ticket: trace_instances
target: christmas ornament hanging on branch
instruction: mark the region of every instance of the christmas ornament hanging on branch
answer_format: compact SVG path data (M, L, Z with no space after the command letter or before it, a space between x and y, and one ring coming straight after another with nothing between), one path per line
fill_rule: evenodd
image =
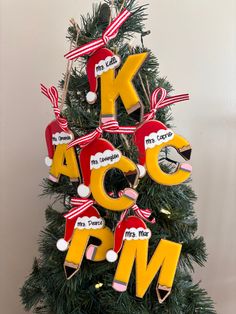
M72 141L74 137L73 133L69 130L67 120L60 115L61 111L58 106L58 91L54 86L47 88L41 83L41 92L49 99L53 106L54 112L56 119L51 122L47 127L45 133L46 141L47 143L48 155L45 159L46 165L50 167L49 179L54 182L58 182L61 175L64 175L70 178L71 181L78 181L80 176L79 171L77 160L74 148L67 149L67 145Z
M71 199L71 206L76 206L63 216L66 218L65 233L64 238L57 241L57 248L61 251L65 251L68 249L64 264L64 269L67 279L70 279L79 271L85 254L87 259L93 261L100 261L105 260L106 252L113 246L113 232L106 226L97 209L93 206L94 202L91 200L80 199L75 197ZM91 244L87 247L90 236L100 240L101 244L98 246Z
M83 184L78 185L78 194L82 197L88 197L92 193L94 199L99 205L109 210L120 211L127 209L133 206L138 198L138 193L133 189L137 186L140 173L138 168L133 161L126 157L109 142L104 139L96 139L82 149L79 156L81 171L83 179ZM115 198L109 196L105 189L105 176L108 171L116 168L123 172L131 188L126 188L123 192L122 196Z
M151 232L147 227L143 220L134 216L129 216L119 222L116 228L114 238L114 246L113 250L109 250L106 255L106 259L110 262L115 262L118 256L117 253L122 249L121 254L114 278L112 286L116 291L121 292L126 291L134 262L136 262L136 296L142 298L146 292L149 286L160 269L156 290L159 301L161 303L167 298L171 291L177 265L181 250L181 244L161 239L148 264L148 250L149 240L151 236Z
M155 117L156 111L174 103L188 100L189 98L188 94L179 95L166 98L166 90L162 88L158 88L151 94L151 109L149 113L145 115L143 123L137 127L134 136L134 142L138 149L139 157L139 161L142 166L145 166L150 177L157 183L167 185L176 185L185 181L190 177L192 169L191 165L184 163L179 163L177 168L174 173L167 173L162 170L159 164L158 158L162 149L166 147L174 147L177 151L185 160L189 160L191 155L191 147L188 141L168 128L162 123L156 120L151 120Z
M97 78L101 77L101 122L103 123L112 120L116 120L116 107L115 103L119 95L120 96L127 111L136 121L141 121L143 116L143 106L132 83L133 78L144 62L147 56L147 53L145 53L129 56L116 77L115 74L115 69L120 66L121 61L119 56L114 55L112 51L103 47L107 45L109 41L117 36L119 29L124 22L128 19L131 14L127 9L124 9L110 24L103 33L102 38L93 41L80 47L74 49L66 54L65 57L70 60L73 60L89 54L90 56L88 61L86 70L90 86L90 91L86 97L88 103L92 104L96 102L97 98L96 92L97 90Z

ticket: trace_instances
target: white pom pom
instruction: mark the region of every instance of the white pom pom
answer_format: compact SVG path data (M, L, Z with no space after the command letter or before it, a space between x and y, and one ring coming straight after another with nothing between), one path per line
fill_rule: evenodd
M137 166L139 170L139 178L141 178L145 176L146 172L146 171L145 167L139 164Z
M107 261L111 262L115 262L117 260L118 256L118 255L115 251L111 250L110 250L106 253L106 257Z
M45 162L46 166L50 167L52 164L52 159L47 156L46 158L45 156Z
M87 93L86 98L87 102L90 104L94 104L96 102L97 98L97 96L95 92L91 92L91 91Z
M77 192L79 196L84 197L84 198L89 197L89 196L91 193L90 188L87 186L83 184L80 184L77 189Z
M66 241L62 238L58 240L56 244L58 250L62 251L66 251L68 249L68 245L69 245L67 241Z

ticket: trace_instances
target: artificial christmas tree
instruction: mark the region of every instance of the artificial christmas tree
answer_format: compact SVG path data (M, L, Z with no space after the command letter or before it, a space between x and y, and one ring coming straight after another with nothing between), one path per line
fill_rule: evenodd
M55 196L57 201L46 210L47 225L40 238L40 257L35 260L32 272L21 290L22 301L27 310L32 309L36 313L70 314L90 313L215 313L212 302L205 291L192 282L191 275L195 263L202 265L206 259L205 245L202 237L196 236L197 224L193 208L195 195L188 183L192 168L188 163L171 160L168 147L173 147L187 162L191 155L191 147L188 141L170 129L171 115L168 105L189 99L188 95L168 96L173 89L168 82L158 76L158 63L156 57L143 45L143 37L151 32L144 32L145 6L139 6L135 0L115 0L102 5L94 6L93 14L82 18L81 28L72 19L72 26L68 29L72 45L70 51L65 56L69 60L65 78L59 83L62 90L61 107L55 87L47 88L42 84L42 91L53 105L56 118L46 131L48 152L47 165L51 167L49 177L43 181L44 194ZM135 35L141 36L141 46L130 47L129 40ZM65 208L62 214L58 209L60 201Z

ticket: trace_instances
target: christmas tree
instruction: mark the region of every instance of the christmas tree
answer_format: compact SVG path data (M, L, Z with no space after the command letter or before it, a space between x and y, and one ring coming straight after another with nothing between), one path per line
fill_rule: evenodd
M191 148L189 143L170 129L172 120L170 104L188 99L188 95L170 96L173 88L166 79L159 76L157 59L144 45L144 37L151 32L145 30L146 6L133 1L113 0L93 7L93 13L82 17L80 26L73 19L68 30L68 37L71 43L71 51L66 56L69 60L66 74L59 85L63 97L58 97L57 89L42 87L42 91L52 102L56 119L46 130L48 150L47 164L51 167L49 178L43 180L43 194L53 197L53 204L46 209L47 224L40 237L39 245L40 257L35 259L32 271L21 290L21 298L26 310L31 310L35 313L71 314L106 313L186 313L215 313L213 303L204 290L190 278L196 263L202 267L207 258L204 238L196 236L197 224L193 206L196 197L189 183L190 165L175 161L168 146L174 146L186 160L190 159ZM128 43L135 36L140 40L140 45L133 47ZM142 232L142 238L130 239L136 231ZM158 145L150 134L158 134ZM146 249L148 246L148 261L144 264ZM173 286L167 284L169 278L174 279ZM126 284L119 279L127 276ZM104 186L99 183L104 179ZM159 258L163 252L164 259ZM147 171L145 176L144 165Z

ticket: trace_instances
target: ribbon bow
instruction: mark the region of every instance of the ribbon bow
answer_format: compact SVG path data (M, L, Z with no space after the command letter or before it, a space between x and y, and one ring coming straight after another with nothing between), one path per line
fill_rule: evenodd
M119 126L118 122L115 120L111 120L113 121L108 121L102 124L98 127L92 132L77 139L73 141L68 144L67 149L68 149L76 145L78 145L82 148L89 144L90 143L94 140L101 137L103 131L111 133L115 133L132 134L135 132L136 128L135 126Z
M75 206L75 207L71 209L68 213L64 214L64 217L67 219L72 219L78 216L85 211L91 206L95 203L94 201L89 199L85 199L74 197L71 200L71 205Z
M139 217L153 224L156 222L155 218L150 219L151 213L152 215L152 210L147 208L145 209L143 209L139 208L136 204L132 206L132 208L135 214Z
M154 118L157 111L158 110L165 107L178 102L189 100L189 96L188 94L184 94L173 96L166 98L167 93L165 89L163 88L156 88L152 94L150 98L150 106L151 108L150 112L144 115L144 120L146 121L150 120Z
M133 210L135 215L142 219L147 221L148 222L153 224L156 223L156 222L155 218L149 219L152 213L152 210L147 208L148 209L142 209L136 204L131 207ZM121 214L120 219L120 221L122 221L128 213L129 209L127 209ZM118 196L121 197L123 195L123 191L122 190L118 192ZM110 192L109 195L114 195L114 193L112 192Z
M74 206L68 213L64 214L64 218L68 219L72 219L79 216L80 214L84 212L91 206L95 204L95 200L81 198L73 197L70 202L71 205ZM132 206L134 213L135 214L142 219L143 219L153 224L156 222L154 218L150 220L149 218L152 214L152 210L148 209L143 209L139 208L136 204ZM126 215L128 211L128 209L123 212L121 216L120 221L123 220ZM122 197L123 191L119 191L118 195ZM108 194L112 195L115 193L110 193Z
M152 212L152 210L147 208L148 209L143 209L139 208L139 206L135 204L131 207L133 210L135 215L144 220L148 222L153 224L156 223L156 222L155 218L150 219L149 217L151 216ZM121 214L120 221L122 221L125 217L127 214L129 209L127 209Z
M128 19L131 14L127 9L124 9L109 25L103 33L101 38L92 41L88 43L74 49L66 54L65 55L66 59L73 60L80 57L85 55L94 53L96 50L106 45L110 40L115 38L122 24Z
M58 93L57 89L53 86L49 87L51 88L46 88L43 84L39 84L41 85L41 92L49 99L53 106L55 116L57 121L59 125L65 132L68 131L68 124L66 119L61 117L60 115L61 111L58 106Z

